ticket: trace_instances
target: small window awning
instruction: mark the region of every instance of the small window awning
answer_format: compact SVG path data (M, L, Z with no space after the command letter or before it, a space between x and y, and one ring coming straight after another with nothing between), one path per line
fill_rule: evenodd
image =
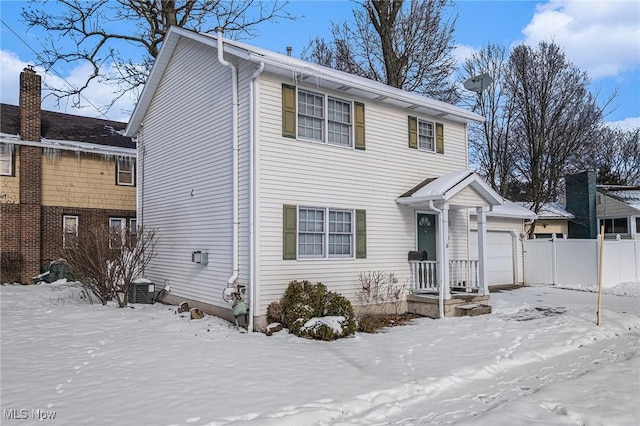
M478 206L495 206L503 204L503 198L486 182L475 173L470 171L459 171L446 174L436 178L430 178L426 179L395 199L398 204L419 207L431 202L438 202L469 207ZM472 197L468 196L473 193Z

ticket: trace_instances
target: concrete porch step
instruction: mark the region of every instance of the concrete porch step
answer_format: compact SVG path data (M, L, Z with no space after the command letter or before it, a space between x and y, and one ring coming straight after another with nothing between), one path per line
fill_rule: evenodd
M471 304L460 305L456 306L455 311L455 317L464 316L476 316L485 314L489 314L492 312L492 308L490 305L475 303L469 303Z

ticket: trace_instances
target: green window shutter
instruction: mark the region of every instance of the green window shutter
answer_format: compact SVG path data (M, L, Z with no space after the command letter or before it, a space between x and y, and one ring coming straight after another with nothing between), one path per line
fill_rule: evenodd
M283 260L296 260L297 230L297 209L295 205L283 205Z
M296 87L284 84L282 86L282 135L285 137L296 138Z
M436 152L442 154L444 153L444 137L443 124L441 123L436 123Z
M366 210L356 210L356 258L367 258L366 227Z
M418 139L417 118L409 116L408 119L408 147L414 149L418 149Z
M365 150L365 125L364 104L362 103L356 102L354 103L355 115L355 149Z

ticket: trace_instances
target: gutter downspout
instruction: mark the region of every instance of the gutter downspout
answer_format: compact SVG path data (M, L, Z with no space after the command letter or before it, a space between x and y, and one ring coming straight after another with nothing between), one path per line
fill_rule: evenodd
M444 319L444 282L441 282L439 292L439 317ZM443 212L439 209L434 206L433 200L429 200L429 209L435 211L439 216L442 222L442 216ZM440 230L441 238L441 251L446 249L446 245L444 242L443 226L439 226ZM444 276L445 275L441 274L441 281L444 281ZM445 268L444 262L442 262L442 268ZM441 254L441 258L444 259L443 252Z
M257 301L256 294L255 275L255 217L255 170L255 145L257 142L257 138L255 134L255 117L256 113L254 110L256 104L254 97L258 90L254 87L258 84L255 79L264 71L264 62L260 62L258 67L251 76L250 82L249 103L249 135L250 139L249 146L250 153L249 154L249 183L250 187L249 206L249 216L250 224L249 229L250 235L249 242L250 246L249 251L250 264L249 271L249 316L247 328L249 332L254 331L254 320L255 308Z
M238 155L239 146L238 133L238 80L237 69L234 65L223 58L223 29L220 27L216 27L217 38L217 58L220 64L230 68L232 79L232 141L233 167L232 182L233 190L232 201L233 233L232 239L233 249L233 268L232 275L228 278L227 286L232 287L235 283L239 274L239 214L238 210L239 188L239 181L238 176L239 172Z

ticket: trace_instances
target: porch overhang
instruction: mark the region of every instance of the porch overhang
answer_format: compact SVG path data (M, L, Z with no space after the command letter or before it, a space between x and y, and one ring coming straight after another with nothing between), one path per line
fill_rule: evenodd
M424 207L434 202L451 204L454 200L455 196L465 189L470 188L474 190L482 199L484 203L473 205L463 205L467 207L495 206L504 204L504 199L486 182L475 173L470 171L459 171L446 174L436 178L430 178L426 179L408 191L396 198L396 204L418 207Z

